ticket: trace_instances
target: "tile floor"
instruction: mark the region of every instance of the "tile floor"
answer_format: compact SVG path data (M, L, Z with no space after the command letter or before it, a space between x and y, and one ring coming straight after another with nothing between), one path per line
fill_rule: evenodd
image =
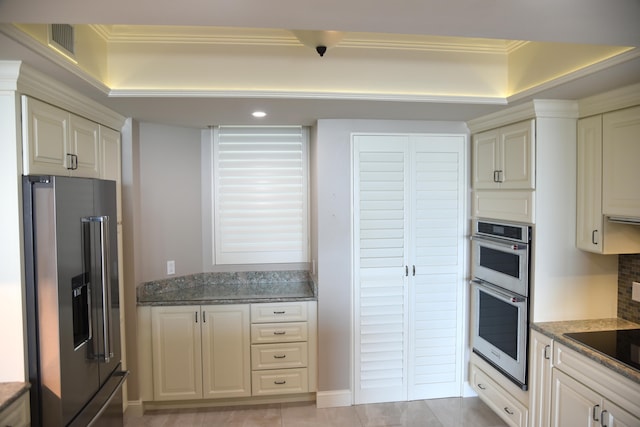
M125 427L196 427L213 426L236 427L386 427L391 426L414 427L503 427L507 425L483 403L476 397L471 398L456 398L360 405L346 407L317 409L314 402L262 405L256 406L148 411L143 417L125 416Z

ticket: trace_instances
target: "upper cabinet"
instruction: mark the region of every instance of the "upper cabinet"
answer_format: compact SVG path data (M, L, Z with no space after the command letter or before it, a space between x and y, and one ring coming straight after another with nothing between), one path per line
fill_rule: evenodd
M639 163L640 157L640 106L635 107L609 113L603 115L603 129L602 133L603 141L603 212L606 216L613 217L631 218L640 224L640 171Z
M613 191L613 197L619 201L629 201L635 190L636 203L640 206L640 191L635 183L640 182L640 174L636 167L624 172L624 163L630 164L640 157L640 141L636 139L635 144L636 154L633 153L633 142L613 135L626 133L620 129L620 123L626 123L620 120L620 116L626 116L635 111L636 119L636 132L640 131L640 108L636 108L603 115L597 115L579 120L578 125L577 154L577 219L576 246L583 250L603 254L640 253L640 227L612 222L607 219L604 210L603 199L611 200L612 196L609 192ZM625 188L610 189L602 184L616 179L621 180L620 185ZM605 151L610 151L608 158L608 169L609 179L605 178L603 157L607 157ZM627 183L621 176L633 174L639 175ZM615 152L619 158L617 164L612 158ZM636 217L640 215L640 207L635 209ZM604 132L603 121L608 129ZM626 150L626 156L619 152ZM630 147L621 148L626 144Z
M24 175L35 174L46 174L95 178L103 177L103 167L113 168L113 161L120 162L119 158L106 162L104 157L105 153L102 143L105 138L109 141L116 141L119 145L119 133L97 123L31 97L22 96L23 118L23 171ZM109 155L113 154L112 147L106 147ZM108 174L113 175L113 171L109 170Z
M528 120L473 135L473 189L511 189L530 190L535 188L535 120Z

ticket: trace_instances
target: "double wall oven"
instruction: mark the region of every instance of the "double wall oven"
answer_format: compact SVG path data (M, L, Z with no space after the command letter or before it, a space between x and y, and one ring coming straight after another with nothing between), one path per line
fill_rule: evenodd
M472 292L473 300L472 335L473 351L504 374L523 389L527 390L527 352L529 317L529 283L530 261L531 229L529 225L479 219L473 222L472 249Z

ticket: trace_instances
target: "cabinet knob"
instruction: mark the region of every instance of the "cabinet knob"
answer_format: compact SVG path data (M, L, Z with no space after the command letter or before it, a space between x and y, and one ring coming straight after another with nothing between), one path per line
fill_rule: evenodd
M514 412L507 407L504 407L504 411L508 414L510 415L514 415Z

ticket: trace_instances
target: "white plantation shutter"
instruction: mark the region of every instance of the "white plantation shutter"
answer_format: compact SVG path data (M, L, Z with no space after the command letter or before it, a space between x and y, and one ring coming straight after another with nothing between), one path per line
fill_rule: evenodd
M355 210L358 217L354 222L355 255L354 260L356 274L355 295L355 336L356 342L355 403L367 403L406 400L407 388L407 333L406 329L408 310L407 278L404 271L407 264L406 242L408 231L407 214L409 206L406 191L408 184L408 165L407 136L354 136L354 182Z
M354 135L354 274L355 404L460 396L462 381L462 294L464 287L464 259L465 135Z
M299 127L236 127L220 126L214 142L214 208L215 264L293 263L308 262L308 162L306 129Z

